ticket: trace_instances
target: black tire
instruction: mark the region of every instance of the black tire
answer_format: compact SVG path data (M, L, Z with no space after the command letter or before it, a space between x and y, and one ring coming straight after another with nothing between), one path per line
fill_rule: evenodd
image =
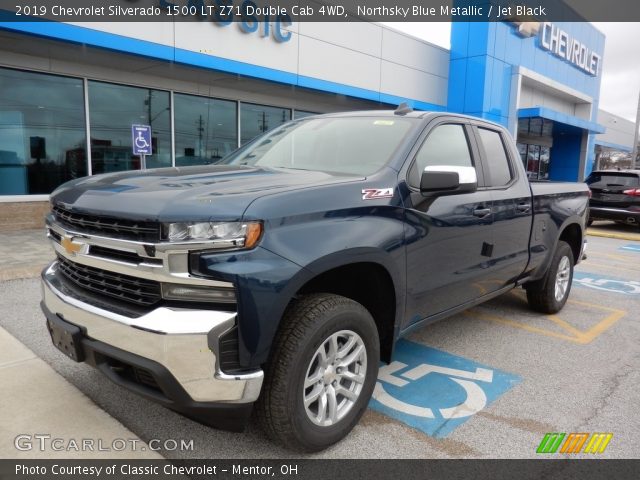
M304 452L315 452L326 448L344 438L358 422L367 407L375 385L379 364L379 339L376 325L370 313L359 303L339 295L319 293L302 296L291 305L285 314L266 368L262 394L256 405L256 416L259 423L272 440L292 450ZM366 354L366 370L359 395L345 415L333 425L325 426L317 425L310 419L304 404L303 396L308 394L304 387L305 379L321 346L333 335L342 331L355 332L362 341ZM329 388L326 379L318 382L313 388ZM338 397L343 401L347 397Z
M544 277L537 281L529 283L525 285L529 305L533 310L548 314L554 314L561 310L565 304L569 296L572 283L574 267L574 257L573 252L569 245L563 241L559 241L550 265ZM556 299L556 280L559 272L559 268L565 257L568 261L569 270L568 277L568 284L561 299Z

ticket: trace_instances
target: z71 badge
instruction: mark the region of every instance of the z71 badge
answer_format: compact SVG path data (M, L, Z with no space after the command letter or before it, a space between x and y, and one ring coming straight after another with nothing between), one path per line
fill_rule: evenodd
M393 188L389 188L375 189L370 188L368 189L362 189L363 200L371 200L383 198L393 198Z

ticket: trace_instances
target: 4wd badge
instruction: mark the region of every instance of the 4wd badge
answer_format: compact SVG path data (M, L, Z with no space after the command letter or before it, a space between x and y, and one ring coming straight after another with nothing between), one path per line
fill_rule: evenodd
M385 198L393 198L393 188L388 188L376 189L370 188L368 189L362 189L362 200L371 200Z

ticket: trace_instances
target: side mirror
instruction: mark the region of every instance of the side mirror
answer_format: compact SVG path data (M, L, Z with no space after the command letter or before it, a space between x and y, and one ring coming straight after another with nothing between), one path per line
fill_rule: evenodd
M474 192L477 188L477 175L474 167L457 166L439 165L434 166L427 166L423 172L421 178L420 190L424 196L449 195Z

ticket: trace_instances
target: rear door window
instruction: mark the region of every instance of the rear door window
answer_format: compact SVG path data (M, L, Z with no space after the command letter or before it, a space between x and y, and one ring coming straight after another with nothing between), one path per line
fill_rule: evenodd
M507 185L513 179L509 160L502 139L501 134L497 131L479 127L478 130L482 146L485 152L486 164L489 176L487 186L492 187L499 187ZM485 177L487 176L487 172L485 172Z

